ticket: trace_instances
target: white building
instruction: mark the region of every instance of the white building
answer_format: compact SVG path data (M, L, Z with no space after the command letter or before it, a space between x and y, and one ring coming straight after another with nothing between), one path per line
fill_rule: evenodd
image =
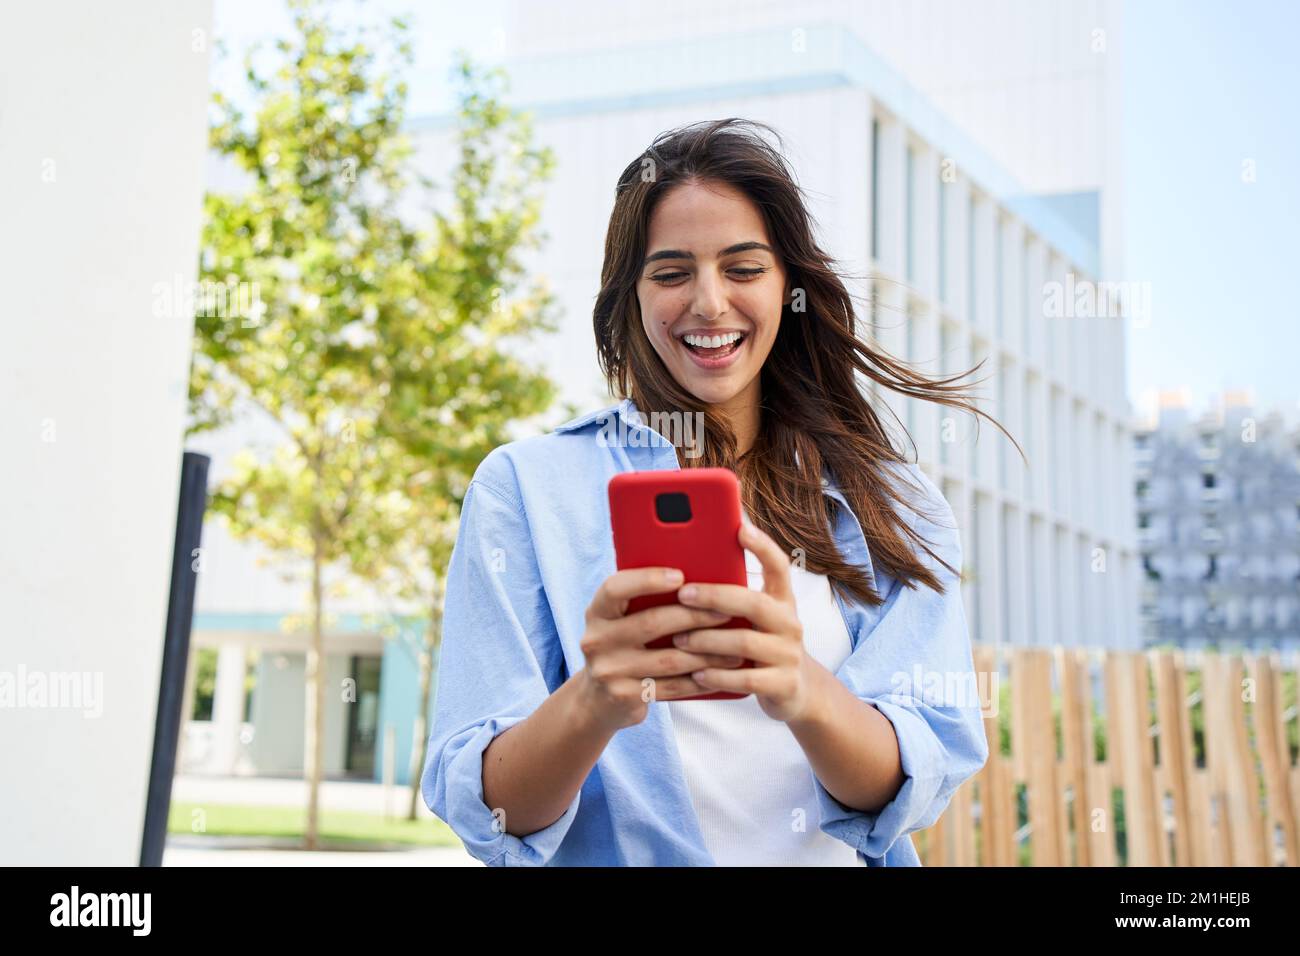
M561 334L536 350L569 399L588 409L608 402L595 357L591 318L616 175L663 130L703 119L739 116L768 123L780 131L801 184L811 193L823 247L855 273L874 276L855 291L874 299L871 319L883 347L931 372L956 372L984 359L986 407L1019 439L1030 461L1026 468L1007 440L985 425L976 444L971 422L927 404L890 401L917 442L921 464L942 486L962 525L967 567L967 608L975 638L988 643L1138 646L1135 544L1122 322L1073 295L1106 273L1119 276L1116 79L1121 30L1109 3L1042 4L1019 1L973 11L961 2L774 3L757 0L668 0L653 7L571 0L557 4L512 3L505 38L513 104L534 112L538 142L552 147L559 161L542 216L549 243L530 264L551 283L565 312ZM451 162L455 118L435 115L414 122L428 166L440 173Z

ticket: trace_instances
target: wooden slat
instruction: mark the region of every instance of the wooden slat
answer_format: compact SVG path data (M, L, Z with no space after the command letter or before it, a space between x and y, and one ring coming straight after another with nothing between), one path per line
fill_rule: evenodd
M1285 734L1280 676L1269 656L1260 655L1247 658L1248 671L1255 682L1257 694L1253 709L1256 734L1268 805L1266 839L1271 837L1275 826L1281 829L1284 865L1293 867L1300 864L1300 843L1297 839L1297 822L1294 815L1289 770L1290 759ZM1274 865L1272 842L1270 838L1265 846L1265 865Z
M1191 822L1189 768L1187 763L1189 751L1184 735L1186 728L1182 713L1185 709L1186 698L1181 688L1175 651L1152 652L1149 657L1155 681L1156 709L1159 731L1160 766L1159 770L1160 792L1170 794L1174 826L1172 837L1173 845L1170 865L1189 866L1191 862Z
M947 865L946 853L947 833L950 812L945 812L931 827L927 828L928 842L926 856L923 861L925 866L937 867Z
M1234 763L1231 747L1232 734L1228 725L1230 720L1226 698L1232 691L1225 692L1227 673L1222 656L1207 654L1203 658L1202 675L1202 704L1204 711L1206 762L1206 790L1214 811L1213 834L1213 854L1216 866L1232 866L1239 856L1247 856L1247 851L1233 848L1234 840L1239 835L1230 822L1231 812L1227 790L1230 785L1228 778L1232 775Z
M1208 795L1205 784L1205 772L1198 764L1192 719L1193 708L1189 703L1189 670L1201 671L1200 676L1204 688L1204 675L1200 654L1193 655L1183 652L1174 656L1174 687L1177 698L1181 703L1178 710L1178 717L1182 727L1183 751L1183 762L1186 768L1187 810L1187 825L1190 866L1201 867L1214 865L1213 834ZM1204 715L1203 695L1201 708Z
M983 645L975 648L975 662L977 673L989 675L987 686L992 699L985 708L983 724L989 750L989 757L976 779L981 807L981 866L1012 866L1016 864L1014 838L1015 827L1013 809L1011 805L1011 769L1009 761L1001 753L998 709L998 685L1000 681L991 675L1000 675L998 655L994 647Z
M1250 742L1243 691L1244 668L1240 656L1232 655L1226 659L1223 714L1227 721L1225 730L1231 769L1224 780L1229 806L1229 819L1233 833L1234 865L1251 866L1269 865L1264 814L1259 797L1260 789L1254 754Z
M1086 831L1090 866L1111 867L1117 866L1116 831L1112 810L1111 787L1111 771L1107 763L1094 761L1087 767L1087 806L1088 826Z
M1025 697L1023 714L1028 754L1026 761L1031 849L1034 866L1060 866L1064 863L1060 828L1060 811L1061 793L1057 781L1058 774L1054 722L1051 701L1051 653L1040 649L1032 649L1025 653L1020 681Z
M973 817L973 787L968 780L954 793L951 806L950 855L950 866L969 867L976 865L975 840L975 833Z
M1145 657L1131 652L1114 652L1109 659L1108 683L1115 683L1114 696L1116 707L1113 723L1114 739L1120 742L1120 763L1124 798L1128 866L1156 866L1160 863L1159 842L1161 832L1154 800L1153 771L1154 766L1149 731Z
M1187 762L1191 752L1184 734L1191 732L1182 712L1186 710L1186 701L1174 651L1152 652L1149 656L1155 679L1157 720L1159 728L1160 772L1160 793L1168 792L1171 798L1174 822L1172 859L1166 865L1191 866L1191 821L1189 767Z
M1090 824L1087 779L1087 768L1093 760L1091 701L1089 690L1086 652L1076 649L1062 649L1056 658L1061 689L1062 741L1062 779L1071 789L1074 796L1071 812L1075 837L1073 865L1089 867L1091 847L1087 834Z
M1027 777L1026 757L1029 752L1025 736L1026 732L1025 706L1027 695L1023 692L1022 675L1028 667L1030 649L1022 646L1014 649L1011 656L1010 678L1011 686L1011 725L1010 732L1013 782L1024 783Z

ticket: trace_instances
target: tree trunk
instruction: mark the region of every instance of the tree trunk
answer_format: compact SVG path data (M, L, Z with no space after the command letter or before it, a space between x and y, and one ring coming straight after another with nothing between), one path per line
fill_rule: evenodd
M422 798L421 784L428 737L427 718L431 704L433 655L441 620L442 587L440 579L435 587L430 609L430 619L419 658L420 687L418 700L419 706L413 733L410 768L410 800L407 820L417 820L418 801Z
M319 794L323 749L324 701L323 601L321 549L318 542L313 555L312 592L312 634L306 657L305 679L304 774L308 787L308 798L304 845L307 850L319 849Z

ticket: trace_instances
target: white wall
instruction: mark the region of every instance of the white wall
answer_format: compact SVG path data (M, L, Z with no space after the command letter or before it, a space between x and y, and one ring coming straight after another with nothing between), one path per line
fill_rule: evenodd
M0 28L0 331L0 448L4 448L0 555L0 681L34 673L87 674L102 687L98 718L81 708L0 707L0 745L6 781L0 792L0 863L130 865L138 862L156 707L176 510L192 317L155 314L155 284L194 281L200 230L211 12L211 0L156 0L146 3L45 2L7 5Z

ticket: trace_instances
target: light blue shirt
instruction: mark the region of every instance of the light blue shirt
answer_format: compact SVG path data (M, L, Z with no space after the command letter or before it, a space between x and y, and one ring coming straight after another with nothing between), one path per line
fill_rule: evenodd
M618 404L571 420L548 434L513 441L495 449L479 465L465 493L457 540L450 558L434 714L422 779L423 799L452 828L472 856L489 865L715 865L701 835L677 748L669 706L653 701L643 722L617 730L566 811L551 824L522 838L505 831L483 799L482 756L491 739L527 717L586 662L580 647L587 608L601 582L616 570L606 484L619 471L680 468L670 439L649 427L628 398ZM902 586L882 570L873 568L863 531L831 474L824 472L823 488L836 503L833 537L845 561L867 569L885 603L875 606L834 595L852 638L852 651L835 673L839 681L890 719L897 736L905 781L891 802L872 813L846 807L814 778L820 829L855 848L869 866L919 866L910 833L935 823L958 786L984 766L988 752L959 580L922 551L947 591ZM961 569L961 548L951 508L931 481L914 465L907 465L918 503L931 518L904 513L908 521L950 565Z

